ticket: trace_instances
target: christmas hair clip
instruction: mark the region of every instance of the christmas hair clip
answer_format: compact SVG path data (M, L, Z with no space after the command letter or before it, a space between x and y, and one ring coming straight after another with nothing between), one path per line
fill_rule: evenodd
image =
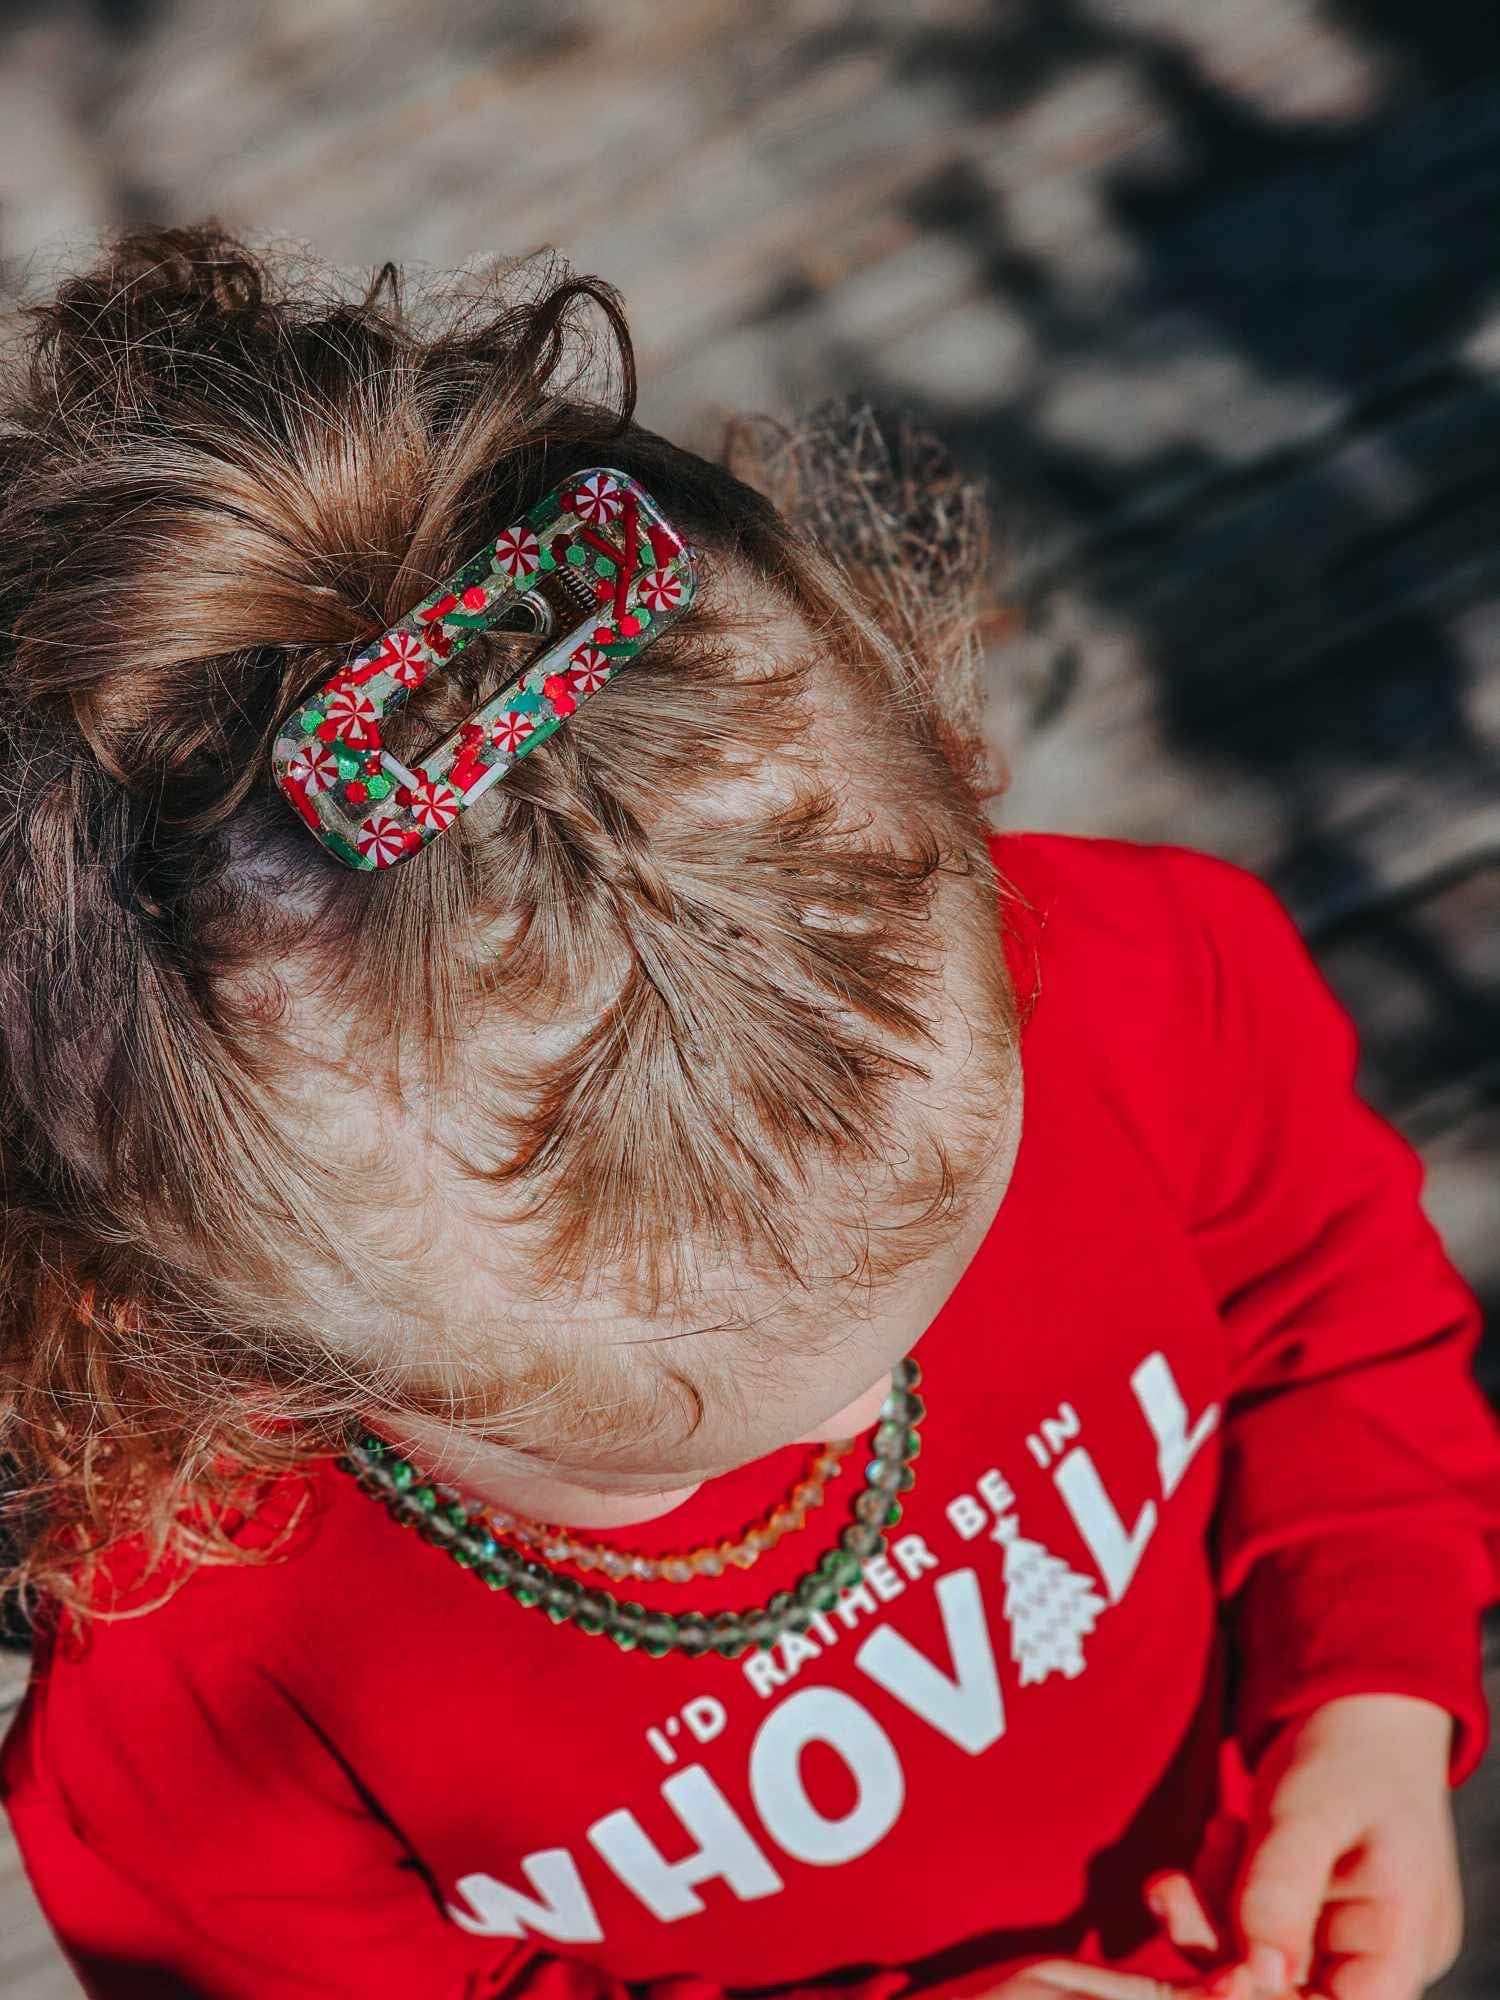
M698 583L691 549L636 482L617 470L598 468L579 473L530 509L286 717L271 748L274 779L291 806L325 847L350 867L369 871L409 858L439 834L690 607ZM542 644L524 670L407 768L382 743L382 723L479 632L521 618Z

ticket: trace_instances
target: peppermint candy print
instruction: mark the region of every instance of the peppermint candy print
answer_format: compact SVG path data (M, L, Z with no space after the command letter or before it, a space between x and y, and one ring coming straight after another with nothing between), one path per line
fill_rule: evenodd
M407 858L454 824L470 802L603 686L692 603L696 586L692 551L633 478L607 465L580 469L482 547L283 719L271 745L274 776L290 807L337 859L373 871ZM417 746L410 768L383 752L382 734L388 718L528 590L544 591L558 625L525 665L437 742Z
M594 473L580 483L574 490L572 498L573 511L582 519L594 527L608 526L617 516L623 507L623 496L618 482L606 473Z
M512 578L524 578L534 573L540 565L540 545L537 537L528 525L521 524L502 533L496 540L494 547L494 564L496 568Z
M451 786L438 780L426 779L411 789L409 800L410 813L420 826L434 832L440 832L446 829L458 815L460 808L459 798Z
M491 728L490 737L493 745L508 754L514 754L531 734L536 726L534 717L526 712L510 710L498 717Z
M372 699L359 688L336 688L325 704L327 720L335 725L338 736L355 747L378 741L378 711Z
M401 684L410 688L420 687L427 676L428 667L421 640L414 633L393 631L386 635L376 663L382 669L389 672Z
M325 791L336 782L339 776L337 761L333 752L323 743L314 739L304 744L287 768L288 778L304 787L309 794Z
M581 646L571 656L567 678L576 694L586 695L597 691L610 677L611 663L608 657L595 646Z
M361 823L356 834L356 844L361 854L374 862L377 867L389 866L407 852L407 836L399 821L388 815L372 815Z
M653 612L675 608L682 599L682 582L674 570L659 567L642 578L639 588L640 599Z

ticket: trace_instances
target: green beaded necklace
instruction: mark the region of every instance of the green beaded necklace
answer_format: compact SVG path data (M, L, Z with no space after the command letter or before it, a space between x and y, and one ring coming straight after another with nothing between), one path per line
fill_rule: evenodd
M766 1650L788 1632L804 1632L817 1614L833 1607L842 1590L859 1583L866 1563L886 1550L886 1530L901 1520L900 1494L911 1489L925 1404L916 1391L922 1374L918 1362L907 1356L892 1371L892 1386L875 1429L863 1487L852 1505L852 1519L833 1548L788 1591L777 1592L763 1607L708 1616L654 1611L583 1584L501 1542L472 1521L462 1502L445 1503L433 1485L381 1438L370 1433L353 1440L337 1464L402 1525L411 1526L492 1590L505 1590L522 1606L541 1609L556 1624L570 1622L583 1632L611 1638L623 1651L638 1648L655 1658L677 1650L690 1657L714 1653L732 1660L753 1646Z

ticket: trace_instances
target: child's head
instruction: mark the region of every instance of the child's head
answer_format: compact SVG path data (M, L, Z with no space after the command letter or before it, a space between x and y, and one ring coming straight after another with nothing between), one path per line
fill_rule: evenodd
M0 1170L5 1178L4 1350L14 1452L50 1495L35 1571L290 1454L329 1450L356 1417L439 1450L449 1427L486 1438L474 1466L616 1492L676 1489L821 1427L870 1388L923 1331L993 1212L1015 1078L1015 1029L985 838L975 630L984 543L978 496L911 450L884 455L870 426L732 426L722 467L635 425L632 350L616 295L544 258L406 301L389 265L365 293L308 264L267 261L210 227L136 233L30 313L0 437L0 1002ZM635 476L699 553L695 608L424 852L375 876L350 872L316 844L272 786L268 745L288 708L569 472L605 462ZM513 669L519 636L487 635L427 682L386 731L397 755L449 729Z

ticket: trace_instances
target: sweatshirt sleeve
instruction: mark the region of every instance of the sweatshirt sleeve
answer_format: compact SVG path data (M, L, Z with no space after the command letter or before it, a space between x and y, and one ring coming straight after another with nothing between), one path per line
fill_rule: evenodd
M1455 1784L1474 1770L1487 1742L1478 1615L1494 1599L1500 1542L1500 1434L1471 1374L1480 1306L1448 1258L1421 1205L1422 1165L1413 1147L1363 1100L1356 1087L1357 1033L1278 899L1247 870L1178 848L1168 858L1207 943L1201 1013L1213 1025L1199 1112L1192 1224L1198 1254L1230 1337L1217 1560L1236 1641L1236 1730L1252 1762L1277 1722L1343 1695L1380 1692L1427 1698L1455 1716L1451 1775Z
M108 1674L66 1658L36 1676L0 1755L0 1788L31 1887L90 2000L326 2000L333 1995L403 1993L434 2000L487 2000L532 1974L537 2000L598 2000L602 1985L589 1969L551 1957L552 1977L528 1962L549 1956L518 1943L473 1940L444 1919L435 1891L404 1844L287 1693L241 1658L220 1653L191 1673L148 1640L151 1615L107 1633Z

